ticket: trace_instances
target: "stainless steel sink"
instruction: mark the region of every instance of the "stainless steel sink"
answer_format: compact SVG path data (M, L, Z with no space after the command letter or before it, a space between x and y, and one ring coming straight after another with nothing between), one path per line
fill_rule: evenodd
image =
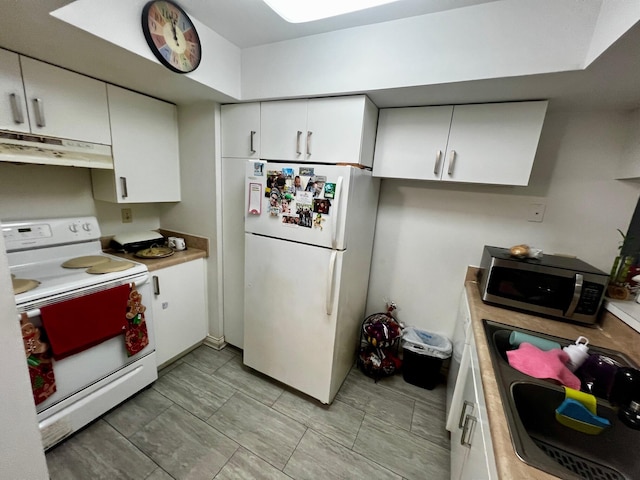
M535 379L514 369L508 364L506 352L511 349L508 339L513 330L556 341L563 346L573 343L575 339L565 339L513 327L488 320L483 320L491 357L514 448L518 456L528 464L561 478L574 479L607 480L640 479L640 456L636 454L635 448L640 445L640 431L627 427L617 418L617 408L605 399L597 398L597 411L599 416L607 418L612 425L598 435L590 435L576 431L559 423L555 417L555 411L565 398L563 387L544 380ZM589 344L590 353L599 353L609 356L622 365L636 367L630 359L621 353Z

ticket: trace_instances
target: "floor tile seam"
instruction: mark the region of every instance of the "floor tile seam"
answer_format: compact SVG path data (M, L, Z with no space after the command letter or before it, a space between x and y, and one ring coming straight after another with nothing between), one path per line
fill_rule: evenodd
M204 370L197 365L195 365L186 360L185 359L183 363L188 365L202 373L211 376L217 371L231 361L234 358L229 358L221 364L214 368L210 371L208 370ZM204 362L199 362L202 363L206 363Z
M358 430L355 435L354 440L350 448L352 451L355 444L362 428L366 415L366 411L362 410L361 410L363 413L363 415L360 421L360 425L358 426Z
M154 389L154 391L170 402L172 404L162 409L162 411L156 415L150 420L143 425L137 430L128 436L118 430L116 426L111 424L106 417L109 413L115 411L115 409L102 415L100 418L103 418L110 426L116 430L119 434L128 439L130 437L134 435L143 429L152 422L156 420L158 417L164 413L174 405L177 404L173 400L169 399L160 392ZM115 408L117 409L121 407L124 406L124 403Z
M443 403L442 405L422 400L423 399L415 399L415 402L424 405L428 406L434 409L440 410L444 413L446 413L446 403Z
M158 468L162 469L164 471L160 465L148 455L139 447L134 443L127 437L123 435L114 427L109 423L104 420L106 424L110 427L129 444L137 451L154 464ZM144 478L148 478L155 470L155 467L154 469Z
M173 476L165 470L160 466L157 467L159 468L172 479L175 480L175 477ZM150 474L145 477L145 480L146 480L152 476L156 470L155 470L150 473Z
M407 392L393 388L382 383L377 382L376 384L380 386L380 387L392 392L406 397L416 401L421 401L424 403L429 403L422 400L419 396L411 394Z
M236 444L236 447L225 463L225 466L229 461L237 452L240 448L244 448L250 451L248 448L218 429L207 421L202 420L202 419L178 404L176 406L199 421L203 422L209 427L228 440ZM212 479L216 477L220 472L222 468L212 477ZM256 452L252 452L261 458ZM269 463L266 459L262 459Z
M297 450L302 440L310 429L310 427L305 427L305 430L298 441L281 470L285 474L290 477L285 471L291 460L291 459Z
M352 447L350 448L344 445L316 430L310 427L306 430L309 430L329 441L339 445L341 447L345 448L352 453L360 457L368 462L373 462L378 466L402 478L402 475L387 466L383 465L374 459L367 456L362 453L355 450L354 449L360 430L359 428L356 438Z
M214 425L209 424L209 420L222 408L238 393L238 390L235 390L232 395L228 398L217 408L215 410L210 416L209 415L205 421L204 419L205 423L206 423L212 426Z
M235 391L229 398L235 394L238 390L238 388L224 381L217 377L215 377L211 374L208 374L188 364L190 367L195 368L202 373L223 383L232 390ZM188 384L189 388L192 388L203 394L208 397L212 393L208 391L197 386L193 386L190 384ZM175 404L177 404L177 402L163 394L159 390L155 389L155 383L153 389L162 395L166 398L171 401ZM168 372L166 376L170 375L180 381L180 377L172 374L172 372ZM226 398L225 403L229 400Z
M372 414L367 412L364 416L369 415L375 418L375 419L379 419L383 421L386 425L392 428L397 428L410 435L417 437L421 440L425 438L424 437L413 432L393 424ZM429 443L440 449L444 450L448 453L450 453L450 448L446 448L436 443L429 441ZM384 428L385 424L384 426L380 428ZM363 421L364 424L364 418ZM357 437L356 440L357 442Z
M236 391L233 393L240 392L246 395L264 405L270 408L275 402L275 401L269 404L263 399L258 398L249 391L236 385L231 384L230 382L223 379L219 377L215 376L215 378ZM282 391L278 397L282 394Z

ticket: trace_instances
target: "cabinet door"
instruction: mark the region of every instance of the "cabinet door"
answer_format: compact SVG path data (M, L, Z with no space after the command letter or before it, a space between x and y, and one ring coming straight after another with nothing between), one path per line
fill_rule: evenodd
M114 171L94 172L94 179L109 177L107 181L110 185L104 192L102 188L94 188L94 197L101 200L114 201L121 203L139 203L181 201L177 113L175 105L164 102L111 85L108 88L113 143Z
M224 337L229 344L243 349L244 321L244 231L245 181L246 159L234 158L222 158L222 194L220 198L222 205L222 247L223 291Z
M334 163L358 163L360 158L363 136L363 126L365 111L365 96L360 96L353 97L317 99L309 100L308 105L305 160L309 162Z
M0 49L0 129L9 130L25 133L30 133L29 123L20 66L19 56L15 53Z
M447 423L451 425L450 451L451 471L451 480L459 480L466 461L469 454L469 450L468 446L462 443L463 437L463 430L465 421L470 422L466 417L474 415L476 408L475 395L469 357L470 351L470 347L466 344L462 357L456 383L455 390Z
M261 158L269 160L286 160L298 162L304 161L306 148L307 100L289 100L285 101L263 102L261 106Z
M474 344L471 344L470 365L471 372L467 381L471 383L468 392L465 388L465 395L473 395L476 402L476 410L473 415L474 420L468 424L467 434L463 440L468 444L468 454L464 463L460 477L461 480L489 480L497 478L497 471L495 465L495 461L489 429L488 420L482 387L477 356Z
M206 292L206 280L204 258L161 269L151 272L154 285L154 298L152 302L154 326L156 337L156 359L159 366L174 358L204 340L208 332L208 326Z
M378 128L374 158L373 175L378 177L432 180L439 180L442 173L444 156L448 138L453 108L452 106L439 106L437 107L420 107L381 109L379 113Z
M105 83L73 72L25 57L20 57L23 78L32 133L42 135L111 145L111 135L109 125L109 115Z
M523 185L528 184L547 106L547 101L493 104L463 105L454 107L443 175L441 180L472 183Z
M221 106L221 143L222 157L249 158L260 158L260 103L250 103L246 104L230 104Z

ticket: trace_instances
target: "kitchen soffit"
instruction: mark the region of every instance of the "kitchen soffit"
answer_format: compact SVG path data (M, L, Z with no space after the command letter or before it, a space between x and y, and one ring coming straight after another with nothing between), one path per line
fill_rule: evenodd
M7 3L7 15L0 20L0 46L92 76L180 104L209 99L225 103L237 99L249 100L251 98L219 90L187 76L179 76L166 72L142 53L119 47L117 42L93 32L90 27L54 18L48 13L65 6L74 8L79 4L91 4L92 0L71 2L67 0L23 0L17 4L7 0L0 0L0 4ZM607 46L615 44L585 70L583 57L563 72L515 73L511 76L479 80L473 77L438 83L423 81L412 86L400 85L372 88L354 82L354 87L330 93L326 92L290 93L287 97L366 93L380 106L397 106L425 104L503 101L531 98L550 98L552 108L634 108L640 105L640 93L636 87L640 80L640 70L637 66L637 43L623 39L616 41L621 33L608 40ZM234 41L248 45L285 38L297 38L309 34L310 29L302 33L283 30L268 22L264 23L260 7L281 22L287 24L259 0L218 0L212 3L201 0L181 0L181 4L196 18L212 24L217 21L215 34L226 35L223 27L240 32ZM459 15L476 8L500 8L511 5L532 5L524 0L481 1L475 0L442 0L430 6L435 10L443 5L455 6L448 14ZM397 17L408 19L412 15L431 17L415 9L426 1L405 0L396 4L407 10L403 13L393 12ZM340 23L358 30L349 14L332 20L330 28L318 21L304 27L333 30L341 28ZM215 4L215 20L209 21L199 10ZM593 23L603 2L599 0L590 0L587 5L596 12ZM46 38L57 38L58 49L47 48ZM360 25L366 25L387 19L358 19ZM136 0L130 3L135 8L143 6L146 0ZM637 24L626 37L639 37L633 32L640 29ZM250 36L260 31L260 40ZM573 3L560 1L566 8ZM118 28L110 28L117 35ZM289 24L293 29L301 26ZM545 52L533 52L540 56ZM545 12L553 17L555 13Z

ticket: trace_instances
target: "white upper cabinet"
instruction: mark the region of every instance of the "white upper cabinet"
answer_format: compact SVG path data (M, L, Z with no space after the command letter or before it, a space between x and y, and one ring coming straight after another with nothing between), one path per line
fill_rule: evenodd
M392 178L406 178L428 180L439 180L441 175L443 162L447 144L453 110L453 106L438 106L434 107L418 107L381 109L379 114L378 131L373 169L373 176Z
M106 87L105 83L73 72L25 57L20 57L27 106L32 134L104 144L111 144Z
M261 146L260 117L260 103L247 103L245 104L234 104L222 105L221 110L222 119L221 130L221 143L222 157L243 158L260 158Z
M2 96L0 100L0 129L26 133L30 133L29 120L27 112L20 66L20 62L18 54L0 49L0 95Z
M307 99L303 100L294 100L267 102L261 103L261 158L272 160L305 161L307 110Z
M104 171L92 170L92 176L94 199L119 203L173 202L181 200L177 111L174 105L108 84L109 106L111 123L114 164L114 171Z
M534 160L548 102L543 101L493 104L459 105L451 107L430 107L404 108L381 111L374 166L374 175L382 177L434 180L488 184L527 185ZM451 125L447 131L447 116Z
M284 160L296 162L319 163L346 163L372 166L377 120L377 107L365 96L360 96L265 102L261 103L261 151L260 158L270 160Z

